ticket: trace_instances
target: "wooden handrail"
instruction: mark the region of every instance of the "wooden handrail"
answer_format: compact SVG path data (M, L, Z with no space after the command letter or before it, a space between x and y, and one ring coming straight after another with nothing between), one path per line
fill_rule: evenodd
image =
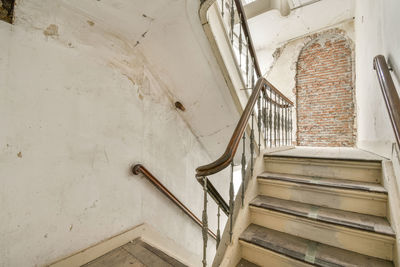
M217 160L209 164L201 166L196 169L196 176L199 181L201 180L201 177L208 176L216 173L226 168L231 162L236 153L239 144L242 136L246 128L253 109L261 92L267 85L270 89L274 88L265 78L262 77L258 79L254 89L252 92L244 110L236 127L229 142L225 151ZM294 104L289 100L287 104L291 106Z
M231 162L236 152L242 136L246 128L253 109L256 102L263 86L266 80L263 78L259 78L242 114L238 123L234 131L226 149L222 156L215 161L209 164L201 166L196 169L196 176L199 181L202 177L214 174L222 170L228 166Z
M150 172L142 165L140 164L136 164L132 169L133 174L137 175L141 173L142 174L159 190L173 202L186 214L197 224L201 227L203 227L203 224L201 220L188 208L173 194ZM208 233L215 239L216 239L216 235L209 229L208 228Z
M383 55L379 55L374 58L373 64L376 71L382 92L384 99L389 115L394 132L398 146L400 146L400 99L391 76L389 69L384 56Z

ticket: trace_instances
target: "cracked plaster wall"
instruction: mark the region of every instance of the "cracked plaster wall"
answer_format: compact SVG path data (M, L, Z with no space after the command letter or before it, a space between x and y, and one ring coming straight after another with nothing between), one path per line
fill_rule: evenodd
M41 266L80 250L144 222L148 223L191 253L200 257L202 250L201 229L142 177L130 175L130 166L138 162L143 163L172 192L201 218L202 203L202 190L194 177L195 168L212 160L225 146L236 123L237 112L197 17L198 1L165 0L149 1L70 1L54 0L36 1L20 0L16 8L14 26L0 21L0 120L2 127L0 134L0 216L0 266ZM229 175L211 178L223 196L227 196ZM209 225L216 230L216 206L209 200ZM187 111L183 114L173 106L178 97L184 104ZM215 251L214 242L210 240L208 248L209 263ZM225 226L225 218L221 215L221 226Z

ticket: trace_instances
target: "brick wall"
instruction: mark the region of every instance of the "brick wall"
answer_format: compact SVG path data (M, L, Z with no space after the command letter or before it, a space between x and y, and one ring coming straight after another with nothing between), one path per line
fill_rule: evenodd
M353 94L353 79L352 48L348 41L339 33L327 33L313 36L313 39L304 47L299 56L297 64L296 89L297 105L297 145L306 146L355 146L356 131L354 122L355 116Z

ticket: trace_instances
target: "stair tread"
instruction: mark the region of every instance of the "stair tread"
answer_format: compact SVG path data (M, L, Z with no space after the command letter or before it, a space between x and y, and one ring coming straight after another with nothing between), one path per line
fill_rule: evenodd
M265 179L278 180L288 182L304 184L321 186L338 188L343 189L349 189L363 191L378 193L387 194L387 190L380 184L374 183L362 182L350 180L337 179L320 177L288 174L265 172L257 176L260 178Z
M298 147L286 150L267 153L264 154L264 157L276 157L297 158L314 159L337 160L351 161L368 162L380 162L386 158L384 158L369 152L362 150L354 148L349 148L339 147L335 148L329 147Z
M259 265L252 263L244 259L241 259L239 263L235 266L238 267L260 267Z
M310 219L324 222L353 228L390 236L395 236L394 232L386 218L370 215L336 209L313 205L295 201L287 200L266 196L258 196L249 204L252 206L285 213Z
M252 224L240 235L240 240L247 242L252 244L298 260L314 264L318 266L364 266L366 267L393 266L392 262L368 256L338 248L327 245L284 233L273 230Z

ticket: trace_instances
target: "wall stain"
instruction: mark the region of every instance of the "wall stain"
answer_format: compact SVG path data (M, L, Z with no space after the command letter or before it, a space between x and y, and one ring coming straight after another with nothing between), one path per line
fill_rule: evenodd
M87 20L88 25L92 26L96 25L95 24L93 21L89 20Z
M49 37L58 36L58 26L54 24L50 24L43 32L45 36Z
M21 151L17 153L17 156L20 158L22 158L22 152Z

